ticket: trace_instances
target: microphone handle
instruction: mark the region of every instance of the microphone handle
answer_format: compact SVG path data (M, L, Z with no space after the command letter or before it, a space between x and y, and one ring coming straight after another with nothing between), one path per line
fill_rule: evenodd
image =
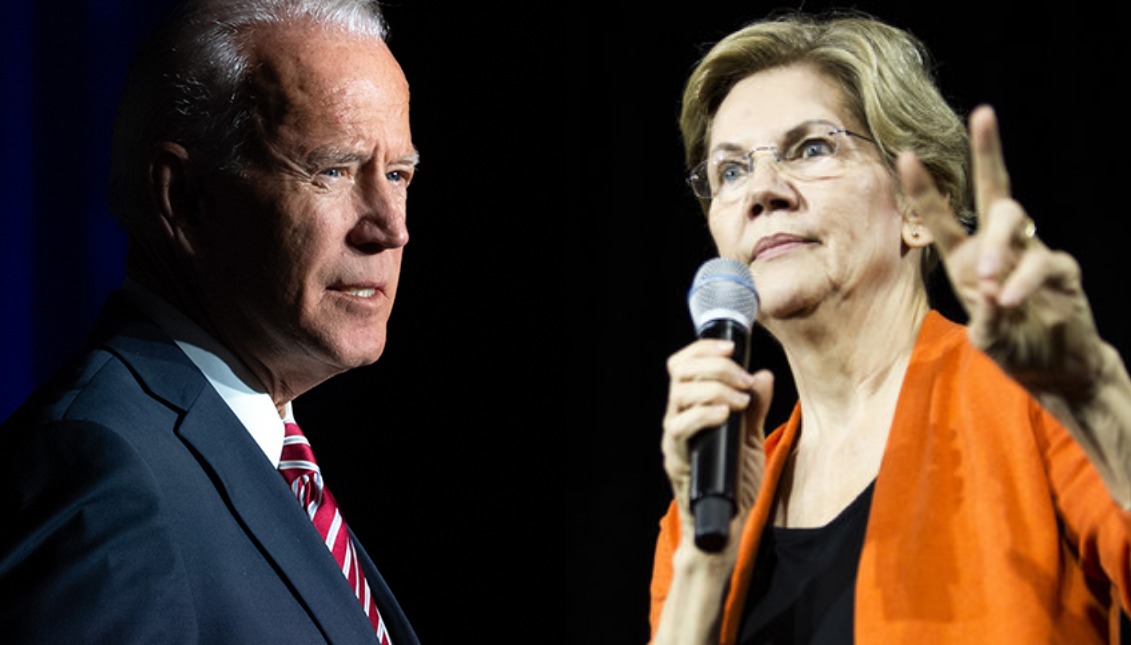
M743 413L734 411L722 426L702 430L690 442L691 476L690 505L695 522L695 543L704 552L719 552L726 545L731 521L737 510L736 496L740 448L743 434ZM723 319L708 322L699 333L699 337L731 340L734 344L733 359L746 369L749 363L749 330L733 320Z

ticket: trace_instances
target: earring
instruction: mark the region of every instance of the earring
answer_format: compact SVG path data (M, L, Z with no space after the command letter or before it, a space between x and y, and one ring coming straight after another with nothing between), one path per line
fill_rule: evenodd
M918 239L920 236L920 234L918 230L916 230L912 232L912 236L913 238Z

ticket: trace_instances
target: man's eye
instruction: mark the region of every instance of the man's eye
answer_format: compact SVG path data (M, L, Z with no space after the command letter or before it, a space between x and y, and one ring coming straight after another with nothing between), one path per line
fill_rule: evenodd
M339 178L345 176L345 171L341 168L329 168L320 172L320 175L327 177L334 178Z
M386 178L390 181L404 184L406 186L410 184L413 176L413 172L404 170L395 170L386 173Z

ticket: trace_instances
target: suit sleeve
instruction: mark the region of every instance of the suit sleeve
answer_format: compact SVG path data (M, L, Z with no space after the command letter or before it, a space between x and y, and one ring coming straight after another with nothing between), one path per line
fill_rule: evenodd
M19 643L176 643L197 641L192 599L170 528L161 520L161 494L152 472L126 441L105 427L78 421L28 427L6 441L15 447L5 468L0 469L0 491L11 500L0 530L0 634Z

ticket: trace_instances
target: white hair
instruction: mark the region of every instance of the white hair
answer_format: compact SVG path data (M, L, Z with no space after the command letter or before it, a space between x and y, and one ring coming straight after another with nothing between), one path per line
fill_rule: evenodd
M356 36L384 39L388 29L377 0L188 0L179 5L141 50L127 79L114 126L110 164L109 207L128 232L135 232L140 218L146 218L150 210L147 168L152 147L160 141L174 141L185 147L196 160L222 170L238 172L254 107L247 85L251 62L248 44L252 33L290 23L310 24Z

